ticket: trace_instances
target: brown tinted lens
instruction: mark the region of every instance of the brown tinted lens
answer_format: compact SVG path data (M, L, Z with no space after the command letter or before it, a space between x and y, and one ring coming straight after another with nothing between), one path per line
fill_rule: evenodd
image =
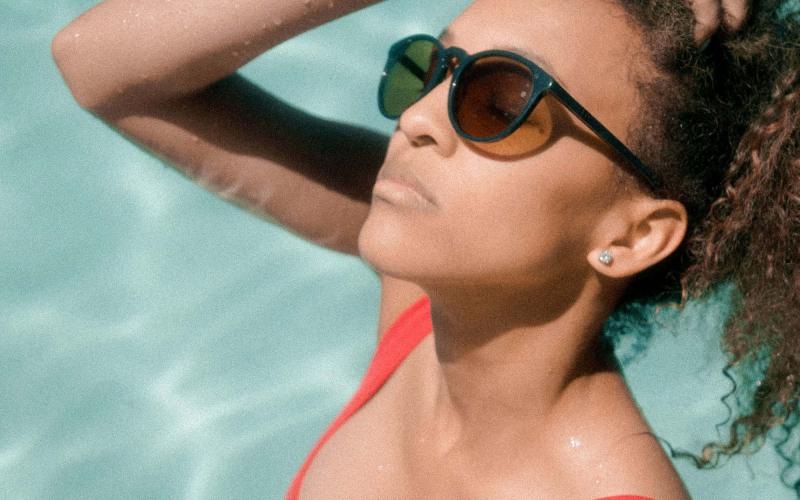
M553 120L550 107L552 102L548 95L538 102L530 115L511 135L498 141L490 142L473 142L472 144L477 148L488 153L501 156L518 156L532 153L547 143L553 132Z
M502 133L523 111L529 99L532 88L532 76L528 68L512 59L501 57L486 57L477 60L464 69L458 85L454 104L459 126L467 133L476 137L487 138Z
M469 135L481 138L489 138L504 133L524 111L533 91L533 75L528 67L512 59L498 56L492 56L479 59L464 69L454 96L454 113L459 127ZM500 141L488 143L474 143L483 150L497 150L499 154L520 154L531 151L545 143L552 130L552 121L547 105L540 103L526 121L514 133Z

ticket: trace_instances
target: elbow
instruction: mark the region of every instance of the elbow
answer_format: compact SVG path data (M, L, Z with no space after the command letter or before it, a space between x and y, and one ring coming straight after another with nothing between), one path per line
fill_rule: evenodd
M50 48L52 57L68 88L76 101L82 108L92 112L96 112L105 107L109 96L107 92L102 92L101 82L92 74L91 68L97 64L90 59L82 48L80 39L81 33L71 24L58 32L52 39Z

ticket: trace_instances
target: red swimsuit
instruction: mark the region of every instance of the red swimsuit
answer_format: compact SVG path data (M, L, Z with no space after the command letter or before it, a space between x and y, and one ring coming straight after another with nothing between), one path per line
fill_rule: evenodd
M358 389L353 397L327 429L312 449L293 480L286 495L286 500L298 500L303 478L309 466L325 442L359 409L378 391L402 362L413 350L432 330L429 301L427 297L423 297L400 314L381 339L371 363ZM653 500L640 496L614 496L596 500Z

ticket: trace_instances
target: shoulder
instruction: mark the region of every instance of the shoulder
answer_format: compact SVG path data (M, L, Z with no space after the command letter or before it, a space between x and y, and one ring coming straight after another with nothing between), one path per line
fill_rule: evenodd
M574 394L576 400L566 402L550 443L554 458L565 472L569 472L577 491L581 491L588 498L601 498L625 495L638 495L660 500L688 500L689 496L670 460L641 414L619 373L606 372L592 376L594 380L586 384Z
M660 500L688 500L689 496L680 478L656 437L650 431L621 436L601 460L605 469L598 493L602 496L629 494L641 495Z

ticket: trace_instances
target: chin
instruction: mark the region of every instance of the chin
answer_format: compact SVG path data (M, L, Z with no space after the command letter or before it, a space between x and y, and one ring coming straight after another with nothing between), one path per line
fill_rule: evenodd
M358 247L361 258L379 273L414 282L432 277L443 269L440 261L437 265L437 249L441 249L430 239L431 233L412 221L395 221L391 214L382 214L372 209L359 234Z
M358 239L358 247L361 258L378 272L400 278L407 279L413 263L408 251L408 237L404 238L399 230L391 225L380 221L372 211L362 227Z

